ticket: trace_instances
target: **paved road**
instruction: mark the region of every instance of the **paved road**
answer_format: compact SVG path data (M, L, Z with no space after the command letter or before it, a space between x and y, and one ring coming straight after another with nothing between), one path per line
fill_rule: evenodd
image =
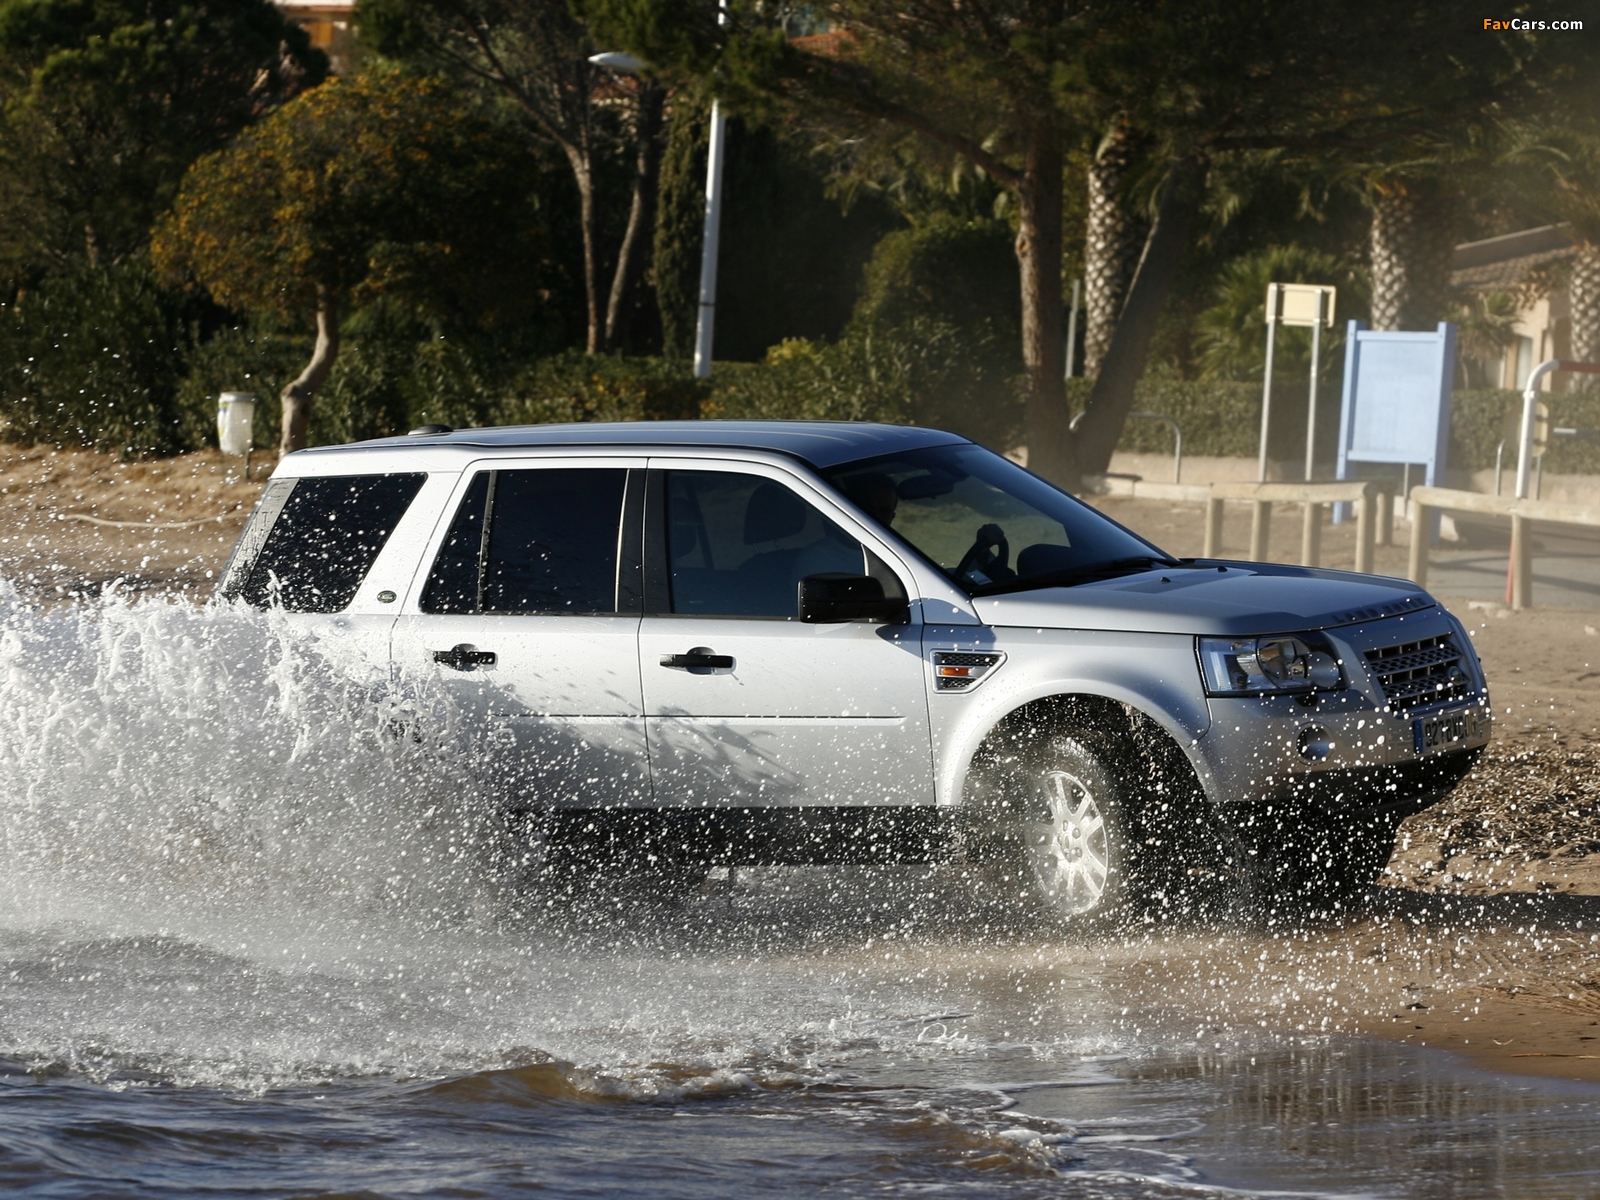
M1507 556L1505 552L1491 549L1450 550L1440 547L1431 557L1427 587L1436 595L1488 601L1503 602L1506 597ZM1535 554L1533 561L1533 603L1540 607L1600 609L1600 555L1582 554Z

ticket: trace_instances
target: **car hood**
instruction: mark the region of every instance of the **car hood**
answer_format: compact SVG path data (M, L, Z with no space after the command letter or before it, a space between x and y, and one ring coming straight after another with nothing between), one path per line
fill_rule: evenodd
M1424 590L1405 580L1344 572L1275 565L1213 562L1209 565L1168 567L1103 581L977 598L972 602L982 622L995 626L1085 629L1220 636L1245 636L1329 628L1424 610L1436 603Z

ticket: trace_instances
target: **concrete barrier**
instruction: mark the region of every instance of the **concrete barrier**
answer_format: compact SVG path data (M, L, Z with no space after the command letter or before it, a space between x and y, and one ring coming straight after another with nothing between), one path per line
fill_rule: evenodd
M1510 602L1513 609L1528 608L1532 603L1532 570L1531 551L1526 522L1534 521L1595 527L1600 525L1600 507L1493 495L1443 488L1420 486L1412 489L1413 522L1408 576L1420 586L1427 586L1429 540L1426 532L1430 527L1434 509L1510 517L1512 530L1510 561Z

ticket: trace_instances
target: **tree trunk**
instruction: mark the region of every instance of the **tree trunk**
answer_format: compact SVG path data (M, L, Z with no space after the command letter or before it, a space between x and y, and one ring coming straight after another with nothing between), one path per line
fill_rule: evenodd
M1202 164L1194 158L1181 158L1172 165L1154 224L1152 225L1120 318L1098 374L1086 408L1071 439L1078 476L1105 472L1133 405L1135 385L1144 372L1150 346L1186 249L1202 198Z
M335 300L327 290L319 286L317 290L318 304L316 316L317 332L312 358L299 376L284 387L280 395L282 411L281 424L280 454L288 454L305 448L310 415L314 396L328 377L339 351L338 315Z
M1455 240L1452 207L1444 188L1436 181L1390 181L1377 185L1373 194L1370 246L1371 286L1371 325L1374 330L1403 330L1426 331L1434 329L1448 309L1450 262Z
M1029 381L1026 417L1030 469L1050 480L1061 481L1071 472L1065 396L1062 285L1063 154L1060 132L1046 121L1035 125L1017 192L1019 220L1015 249L1020 269L1023 355Z
M1144 147L1123 116L1118 118L1107 134L1088 170L1088 207L1084 257L1086 320L1083 375L1097 376L1120 317L1147 232L1147 225L1125 206L1124 188L1130 171Z
M596 354L600 348L602 331L600 310L599 271L597 257L594 183L589 154L583 147L568 144L564 146L579 194L581 239L584 259L584 278L586 305L586 332L585 353Z
M641 82L636 117L637 159L630 215L616 265L607 309L604 342L608 349L616 348L626 340L629 311L628 302L643 264L645 241L653 229L662 148L660 135L666 90L656 85Z
M1600 244L1580 243L1571 267L1569 286L1570 318L1571 325L1570 354L1577 361L1600 362ZM1592 375L1570 375L1571 387L1592 390L1600 386L1600 377Z

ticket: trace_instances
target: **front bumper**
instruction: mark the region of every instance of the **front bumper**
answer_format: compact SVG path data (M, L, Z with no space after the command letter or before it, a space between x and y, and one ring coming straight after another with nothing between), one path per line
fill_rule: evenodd
M1465 774L1489 740L1492 726L1488 693L1465 631L1440 609L1327 633L1344 668L1347 688L1305 696L1211 697L1211 726L1195 747L1205 766L1207 791L1224 808L1285 802L1333 810L1421 809L1443 797ZM1398 646L1412 645L1450 635L1461 651L1464 675L1447 699L1423 704L1393 704L1368 656ZM1467 736L1436 750L1424 746L1424 721L1464 710L1473 717Z

